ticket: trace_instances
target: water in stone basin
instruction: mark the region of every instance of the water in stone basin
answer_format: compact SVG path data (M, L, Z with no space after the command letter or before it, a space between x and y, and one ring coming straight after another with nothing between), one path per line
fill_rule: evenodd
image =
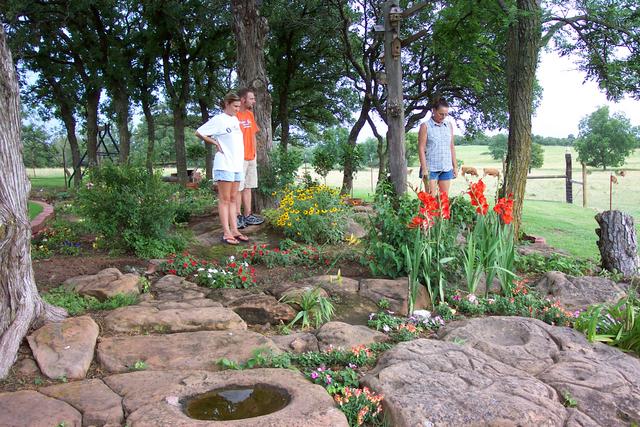
M285 407L289 402L289 396L287 392L278 388L262 384L258 384L250 387L237 386L218 389L194 396L185 401L184 410L189 417L200 420L212 420L219 421L245 419L273 413Z

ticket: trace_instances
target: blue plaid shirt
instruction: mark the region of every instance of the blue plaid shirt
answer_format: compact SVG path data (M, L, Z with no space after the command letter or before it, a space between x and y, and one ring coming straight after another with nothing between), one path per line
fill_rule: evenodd
M445 172L453 170L451 148L451 138L452 132L449 124L445 121L440 124L436 123L433 119L429 119L426 123L427 131L426 158L429 172Z

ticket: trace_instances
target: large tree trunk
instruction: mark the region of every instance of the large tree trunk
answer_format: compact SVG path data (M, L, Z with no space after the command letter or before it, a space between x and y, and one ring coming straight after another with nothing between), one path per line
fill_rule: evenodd
M290 136L290 126L288 112L288 91L283 88L279 95L279 104L278 121L280 125L281 132L280 133L280 149L286 152L288 148Z
M266 36L269 30L266 18L260 16L255 0L232 0L233 24L236 37L238 65L238 79L241 86L252 88L256 96L256 103L254 110L256 121L261 131L256 135L257 147L257 162L260 170L268 170L270 163L270 152L272 148L272 137L271 116L272 110L271 97L268 91L268 81L265 67L264 50ZM258 192L254 198L254 204L257 212L273 203L271 196Z
M365 94L359 117L351 129L348 138L347 145L353 149L353 153L355 153L357 137L367 121L371 107L371 99L369 95ZM342 194L350 194L353 187L353 176L356 171L355 164L353 156L348 156L344 159L343 170L343 181L341 191Z
M86 121L87 141L86 143L88 162L90 166L95 166L98 162L97 157L98 135L98 109L101 89L91 89L87 88L86 101Z
M146 162L146 167L149 173L153 174L154 169L153 167L153 163L155 144L155 120L151 110L150 104L147 98L143 96L142 102L142 106L147 126L148 141L147 145Z
M379 164L378 165L378 175L377 179L376 186L386 178L388 161L388 145L386 139L380 135L375 124L371 118L367 116L367 121L374 135L378 141L377 150Z
M181 104L174 108L173 113L174 138L176 157L176 164L178 180L182 185L186 185L188 179L187 172L186 150L185 145L185 120L186 112L182 106L182 103L178 103Z
M628 277L636 275L640 272L640 260L638 254L638 248L636 232L633 217L630 215L616 210L611 211L607 211L597 214L595 218L600 227L596 232L599 238L597 242L601 256L602 263L602 267L612 272L618 271Z
M117 84L115 94L113 94L113 100L117 123L119 139L120 162L124 164L129 161L130 149L130 133L128 125L129 123L129 97L127 93L127 89L121 84Z
M3 172L3 178L0 182L0 379L5 378L16 359L19 346L31 326L36 322L48 319L61 319L67 314L64 310L50 306L40 298L34 280L30 254L31 229L27 213L27 200L30 187L22 157L22 147L20 141L20 111L18 86L11 55L6 42L3 26L0 24L0 167Z
M61 105L61 114L64 122L71 151L73 164L72 167L74 171L74 187L79 187L81 183L82 177L81 167L80 163L81 159L79 144L77 139L76 130L76 122L72 112L67 108Z
M541 34L541 12L538 0L517 0L517 19L511 24L509 31L506 56L507 60L507 82L509 122L508 148L506 162L505 179L502 194L513 194L515 200L513 212L514 234L517 238L521 222L528 167L530 163L532 142L531 121L533 106L533 92L538 59Z

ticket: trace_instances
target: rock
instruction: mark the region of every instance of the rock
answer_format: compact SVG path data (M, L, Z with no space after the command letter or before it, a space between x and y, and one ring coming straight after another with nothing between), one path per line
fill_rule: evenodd
M33 333L27 338L34 356L43 374L50 378L55 379L63 376L70 379L84 379L93 358L94 350L99 331L98 326L92 318L88 316L69 318L57 323L48 323Z
M250 324L263 324L266 322L273 324L278 324L282 322L286 323L291 321L296 316L296 312L291 306L280 302L272 296L261 294L257 294L234 300L226 306L234 311L244 320Z
M589 343L581 333L569 328L551 326L535 319L512 317L488 317L450 323L438 334L445 340L464 341L466 347L472 347L495 360L499 360L513 369L531 374L557 391L559 401L563 401L562 394L567 391L577 402L577 407L568 412L566 425L595 425L618 426L628 425L630 420L640 420L640 360L617 349L600 343Z
M312 333L296 333L288 335L279 335L271 337L272 341L284 352L302 353L319 351L318 342L317 338Z
M112 424L121 425L124 420L124 416L121 401L121 397L115 393L99 379L88 380L56 385L40 389L39 392L47 396L55 398L66 402L78 410L82 413L82 422L84 426Z
M139 275L130 273L122 274L117 268L107 268L94 275L78 276L66 280L62 285L67 289L72 290L82 295L92 296L102 301L110 297L120 294L139 294L140 292L138 285L139 279Z
M339 277L331 275L319 276L311 277L294 282L286 282L277 284L269 288L269 292L278 298L285 294L289 289L306 288L311 288L320 287L326 291L331 296L345 294L358 294L359 284L358 280L345 277Z
M349 218L346 222L345 236L352 236L357 239L361 239L365 237L367 233L363 226L353 219Z
M360 283L359 295L372 301L377 303L383 298L389 301L391 311L404 315L408 315L408 278L400 278L395 280L383 279L363 279ZM416 300L414 304L414 309L422 309L430 306L430 299L427 290L424 286L419 286Z
M255 295L260 292L250 289L221 288L219 289L214 289L209 293L208 298L216 302L220 303L225 307L236 300L241 299Z
M178 301L161 301L153 302L151 305L155 306L158 310L179 309L189 309L207 307L224 307L221 303L213 301L209 299L205 298L197 298L193 299L190 299Z
M546 244L543 239L542 241L537 241L533 243L519 246L517 249L518 254L525 256L529 255L538 254L548 258L554 255L558 255L569 256L569 253L561 249L554 248Z
M374 343L388 341L388 336L382 333L361 325L350 325L346 323L333 321L326 323L321 327L316 335L320 350L325 351L332 347L335 348L349 349L355 346L362 345L368 345Z
M253 369L241 371L228 371L216 373L198 371L176 372L142 372L112 376L104 379L112 388L124 396L124 404L131 412L127 419L127 424L133 427L162 425L181 426L198 426L207 425L257 427L348 427L344 414L334 404L331 398L322 387L309 382L301 374L285 369ZM182 410L181 404L186 398L215 389L232 386L251 386L256 384L266 384L285 391L290 397L290 403L279 411L259 417L226 422L204 422L189 418Z
M82 418L80 413L67 403L45 396L35 391L29 390L25 390L11 393L0 393L0 425L8 427L53 427L63 425L66 427L78 427L82 426Z
M98 345L97 359L107 372L115 373L126 372L132 369L136 362L144 361L148 369L195 369L218 370L217 362L224 357L241 363L251 358L254 350L258 348L272 350L276 353L280 352L277 347L272 341L257 333L240 330L236 331L205 331L149 336L130 336L103 338Z
M167 333L215 330L246 330L246 324L236 313L229 309L218 307L196 307L183 302L184 306L176 309L174 304L166 303L160 305L164 309L148 306L134 306L122 307L112 311L105 318L105 329L117 332L156 332Z
M178 301L196 299L201 299L206 297L206 291L202 288L188 281L181 277L173 275L165 275L152 285L152 289L156 296L156 301L169 301L173 302Z
M19 373L23 375L32 376L42 374L37 364L33 359L29 358L24 358L16 363L16 368Z
M565 409L559 400L556 391L529 374L504 364L469 346L434 340L421 339L402 343L382 355L376 367L363 379L363 383L384 396L384 408L391 425L398 427L431 426L480 426L484 425L503 426L564 426Z
M626 295L626 286L617 284L608 278L587 276L579 277L570 276L560 272L553 271L547 273L533 285L543 297L546 296L558 300L562 306L569 310L582 310L591 305L608 302L616 302Z

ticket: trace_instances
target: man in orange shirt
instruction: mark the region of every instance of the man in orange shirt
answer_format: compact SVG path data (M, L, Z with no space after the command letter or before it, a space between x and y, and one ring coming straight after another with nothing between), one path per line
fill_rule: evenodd
M238 228L243 228L250 225L258 225L263 223L264 219L257 216L252 213L252 189L257 188L258 184L256 155L256 140L255 136L259 129L257 125L252 111L256 101L254 92L249 88L245 88L238 91L241 101L240 109L237 115L243 135L244 149L244 181L240 182L239 193L239 197L236 198L237 202L237 223ZM241 208L245 208L243 216Z

